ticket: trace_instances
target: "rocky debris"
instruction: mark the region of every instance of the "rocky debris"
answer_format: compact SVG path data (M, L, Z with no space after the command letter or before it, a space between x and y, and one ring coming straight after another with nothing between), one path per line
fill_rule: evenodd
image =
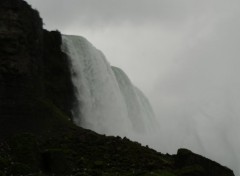
M180 149L176 155L163 154L142 145L136 142L133 142L126 138L124 138L100 135L91 131L72 126L59 131L54 134L43 136L30 134L28 133L16 135L10 138L3 143L0 143L1 147L0 154L0 167L6 175L37 175L40 173L43 175L85 175L89 176L96 175L117 175L126 176L132 175L147 176L151 175L158 176L212 176L216 175L227 176L234 176L233 172L229 169L222 166L217 163L185 149Z

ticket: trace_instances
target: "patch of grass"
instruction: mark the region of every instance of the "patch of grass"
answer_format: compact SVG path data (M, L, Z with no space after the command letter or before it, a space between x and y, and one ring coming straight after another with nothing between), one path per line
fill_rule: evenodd
M38 101L40 102L40 104L45 107L50 111L51 118L53 117L57 118L57 119L62 121L66 121L66 122L71 120L65 113L58 108L55 104L50 101L52 100L46 99L42 99Z

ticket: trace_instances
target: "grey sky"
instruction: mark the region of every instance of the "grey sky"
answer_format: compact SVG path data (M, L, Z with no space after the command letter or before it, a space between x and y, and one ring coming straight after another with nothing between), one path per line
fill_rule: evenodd
M160 122L161 126L161 133L147 141L163 152L176 152L177 148L184 146L235 169L236 175L240 173L238 169L240 165L240 132L239 128L240 124L240 68L240 34L240 1L234 0L127 0L26 0L35 8L39 10L47 29L59 29L62 33L80 35L85 37L105 54L110 63L123 69L134 83L150 98ZM154 142L161 140L161 144Z
M59 0L56 6L56 2L52 0L44 2L35 0L29 0L29 2L39 9L44 13L43 16L47 16L47 22L49 26L56 27L60 27L66 25L70 25L77 20L79 24L89 26L93 24L96 28L96 25L118 24L127 21L132 23L157 22L159 21L178 20L182 18L192 11L196 11L200 10L201 6L197 0L189 2L195 6L194 9L189 8L186 5L189 1L175 1L161 0L163 1L156 0L152 0L148 1L144 0L120 0L103 0L99 1L95 0L71 0L67 1L63 0Z

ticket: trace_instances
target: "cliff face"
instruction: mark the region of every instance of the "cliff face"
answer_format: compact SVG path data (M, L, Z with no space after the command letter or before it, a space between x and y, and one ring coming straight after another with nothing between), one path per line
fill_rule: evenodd
M74 102L73 87L71 81L67 58L65 54L61 52L61 35L58 31L49 32L42 29L42 21L37 11L31 9L29 5L21 0L1 0L0 3L0 176L13 175L36 175L40 176L57 174L58 175L84 175L88 176L97 175L103 175L107 176L116 175L135 175L146 176L150 175L161 176L211 176L215 175L226 176L234 176L232 171L210 160L184 149L178 151L177 155L164 155L125 138L115 137L108 137L77 127L68 120L71 118L71 109Z
M73 88L70 77L70 72L68 68L68 63L65 54L61 52L61 36L59 32L49 32L42 29L42 20L37 11L33 10L26 2L19 0L2 0L0 3L0 118L0 138L2 137L19 131L38 130L44 126L40 122L50 114L46 113L43 113L46 106L46 104L54 104L63 113L69 116L73 100Z

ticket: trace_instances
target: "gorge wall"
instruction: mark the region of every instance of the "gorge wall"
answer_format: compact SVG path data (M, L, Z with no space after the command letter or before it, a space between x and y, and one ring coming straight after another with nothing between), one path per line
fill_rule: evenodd
M43 122L50 112L47 113L46 108L52 104L66 115L71 116L71 109L73 102L73 88L70 76L67 57L61 50L61 35L58 31L48 32L42 28L42 20L36 10L32 10L31 6L21 0L4 0L0 2L0 89L0 122L1 126L0 131L0 138L23 130L37 131L44 126Z

